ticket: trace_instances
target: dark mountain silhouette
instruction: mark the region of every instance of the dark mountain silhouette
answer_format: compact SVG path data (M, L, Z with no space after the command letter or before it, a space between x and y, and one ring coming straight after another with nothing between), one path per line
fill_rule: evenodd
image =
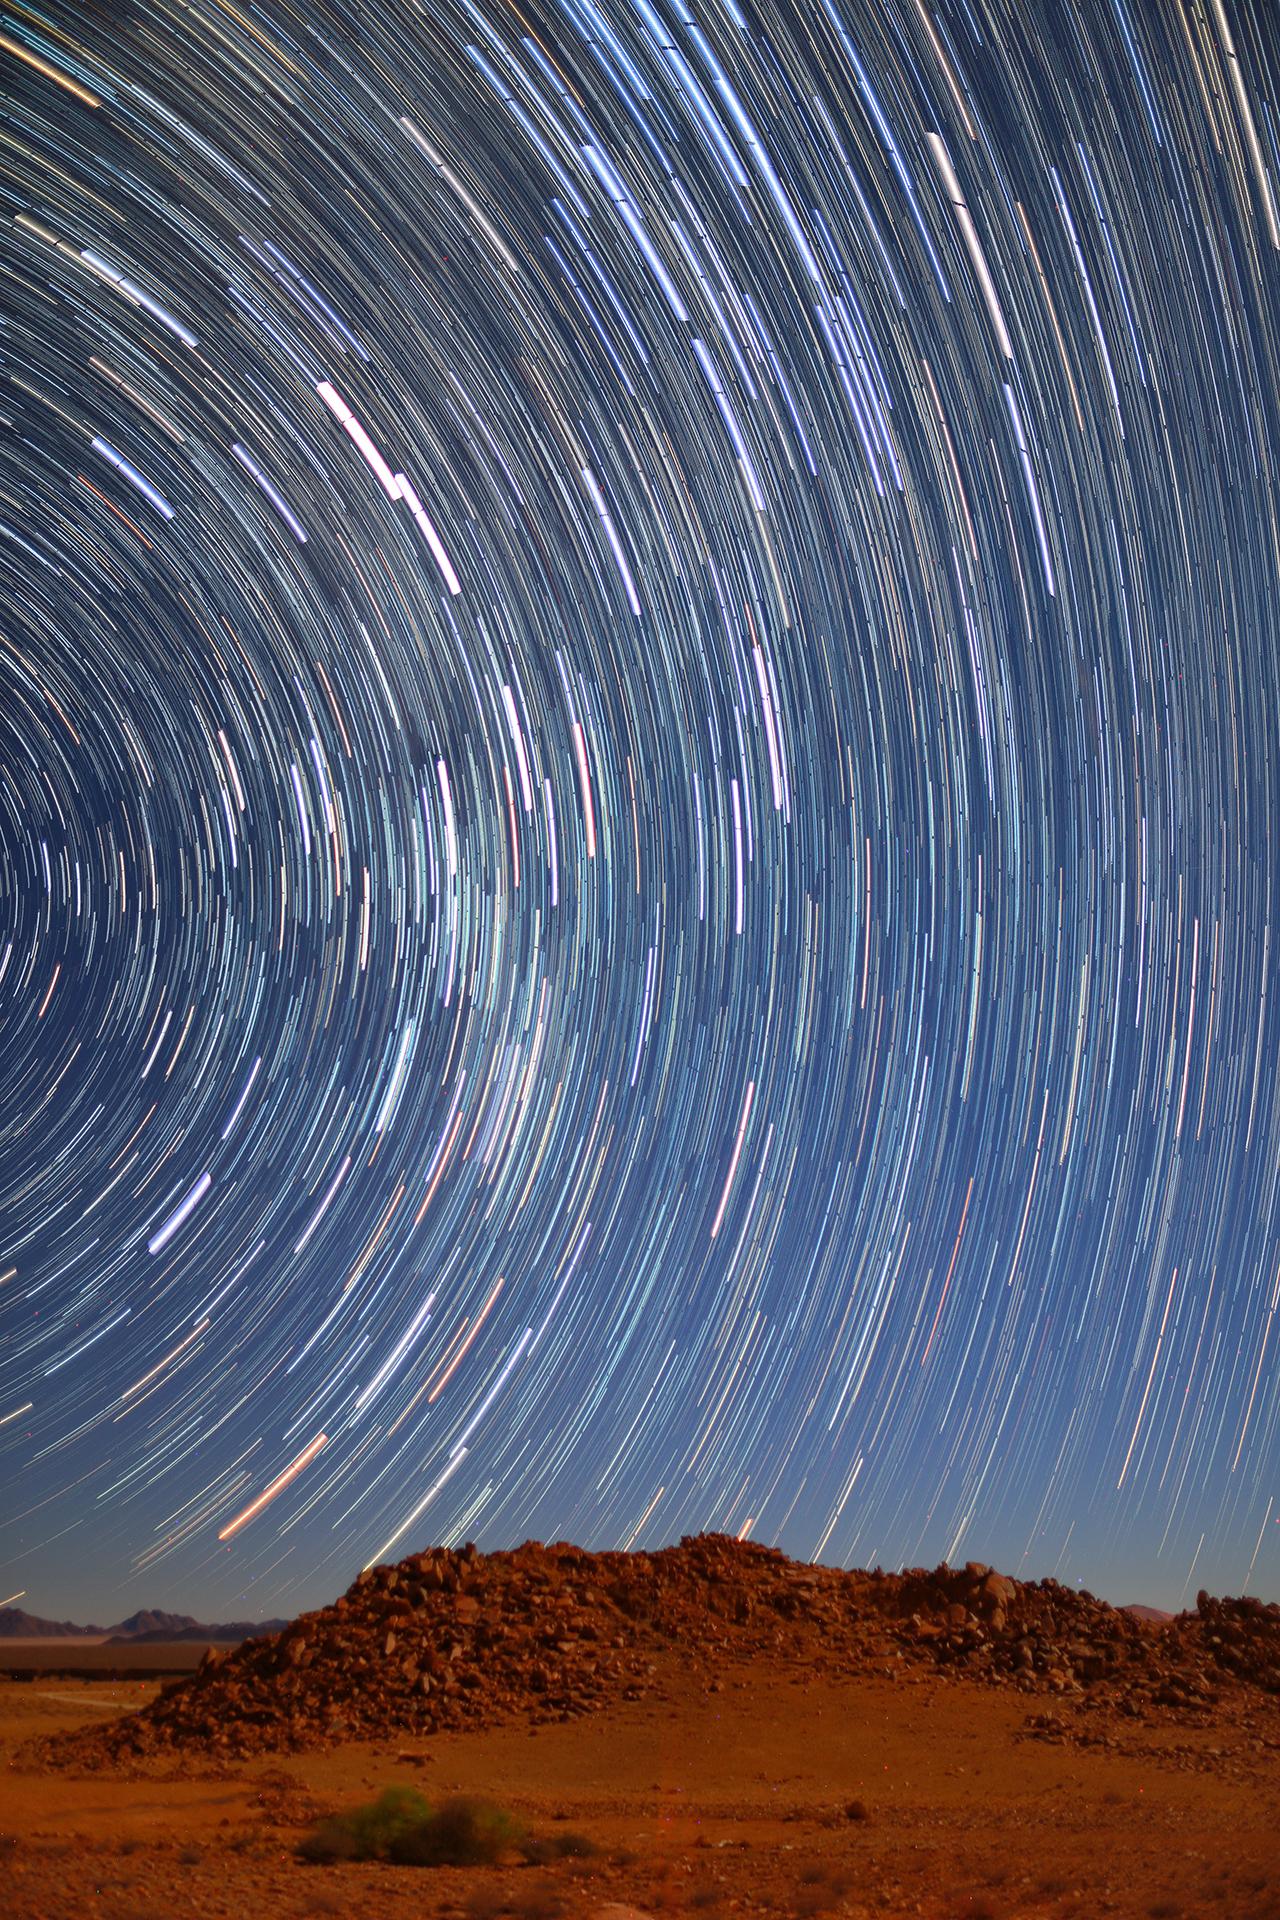
M47 1620L15 1607L0 1608L0 1638L65 1638L87 1636L100 1636L104 1630L95 1626L83 1627L72 1623Z
M112 1641L153 1638L160 1633L167 1639L199 1624L194 1616L175 1614L157 1610L145 1609L136 1612L106 1630Z
M203 1623L192 1616L147 1609L140 1610L109 1628L43 1619L16 1607L0 1608L0 1639L36 1639L105 1638L109 1644L153 1644L180 1641L238 1641L258 1635L275 1633L290 1623L286 1619L275 1618L260 1622Z
M275 1618L259 1622L241 1621L226 1623L199 1623L189 1617L162 1614L158 1616L134 1616L134 1620L145 1617L174 1623L112 1633L106 1644L150 1644L201 1641L239 1642L248 1638L273 1634L290 1624L288 1620Z

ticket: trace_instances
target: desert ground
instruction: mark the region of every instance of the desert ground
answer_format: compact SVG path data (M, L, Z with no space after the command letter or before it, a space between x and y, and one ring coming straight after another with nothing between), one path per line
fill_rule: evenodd
M155 1698L155 1683L36 1677L0 1683L0 1903L5 1920L203 1920L207 1916L424 1920L428 1917L628 1920L632 1914L926 1916L931 1920L1091 1920L1097 1915L1274 1920L1280 1915L1280 1743L1280 1713L1193 1727L1173 1719L1100 1721L1069 1702L1056 1706L1048 1728L1029 1725L1045 1702L936 1672L818 1677L809 1658L726 1655L712 1676L673 1650L656 1658L644 1698L611 1701L572 1721L435 1731L427 1739L336 1743L321 1751L228 1760L179 1759L147 1772L51 1770L12 1759L31 1738L108 1719ZM590 1857L548 1865L426 1869L376 1864L304 1865L295 1851L317 1814L359 1803L394 1783L488 1797L548 1829L568 1823L597 1847Z

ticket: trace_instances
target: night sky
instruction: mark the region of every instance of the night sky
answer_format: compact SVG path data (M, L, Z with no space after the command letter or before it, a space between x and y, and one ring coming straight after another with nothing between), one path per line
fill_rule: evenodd
M713 1527L843 1565L976 1559L1170 1607L1209 1589L1280 1593L1280 32L1272 9L1217 0L636 0L148 0L39 6L5 0L0 59L0 1592L43 1614L112 1620L144 1602L225 1618L318 1605L367 1564L435 1541L650 1546Z

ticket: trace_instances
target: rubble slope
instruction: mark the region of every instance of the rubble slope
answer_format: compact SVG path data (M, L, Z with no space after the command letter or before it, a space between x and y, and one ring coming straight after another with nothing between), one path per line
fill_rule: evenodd
M1225 1690L1258 1689L1280 1695L1280 1606L1200 1595L1196 1609L1158 1627L1052 1580L1020 1582L973 1562L960 1569L847 1571L792 1562L775 1549L704 1534L658 1552L589 1552L564 1543L483 1554L437 1547L362 1573L340 1599L227 1653L210 1648L196 1674L172 1684L146 1709L120 1720L45 1742L37 1758L47 1765L89 1767L182 1752L219 1758L494 1724L511 1718L568 1718L646 1691L662 1655L679 1654L693 1684L713 1685L717 1669L759 1656L795 1658L821 1673L880 1673L920 1665L1038 1694L1081 1697L1135 1716L1155 1707L1195 1714L1212 1709Z

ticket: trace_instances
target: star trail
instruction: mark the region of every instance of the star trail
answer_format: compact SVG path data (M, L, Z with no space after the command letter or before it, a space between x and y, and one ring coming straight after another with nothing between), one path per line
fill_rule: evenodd
M0 165L0 1574L41 1613L118 1616L132 1603L273 1614L325 1600L360 1566L427 1541L647 1546L713 1527L846 1565L980 1558L1171 1606L1198 1587L1273 1593L1280 1574L1280 901L1273 896L1280 829L1280 37L1267 7L1137 0L528 0L182 0L39 6L5 0Z

